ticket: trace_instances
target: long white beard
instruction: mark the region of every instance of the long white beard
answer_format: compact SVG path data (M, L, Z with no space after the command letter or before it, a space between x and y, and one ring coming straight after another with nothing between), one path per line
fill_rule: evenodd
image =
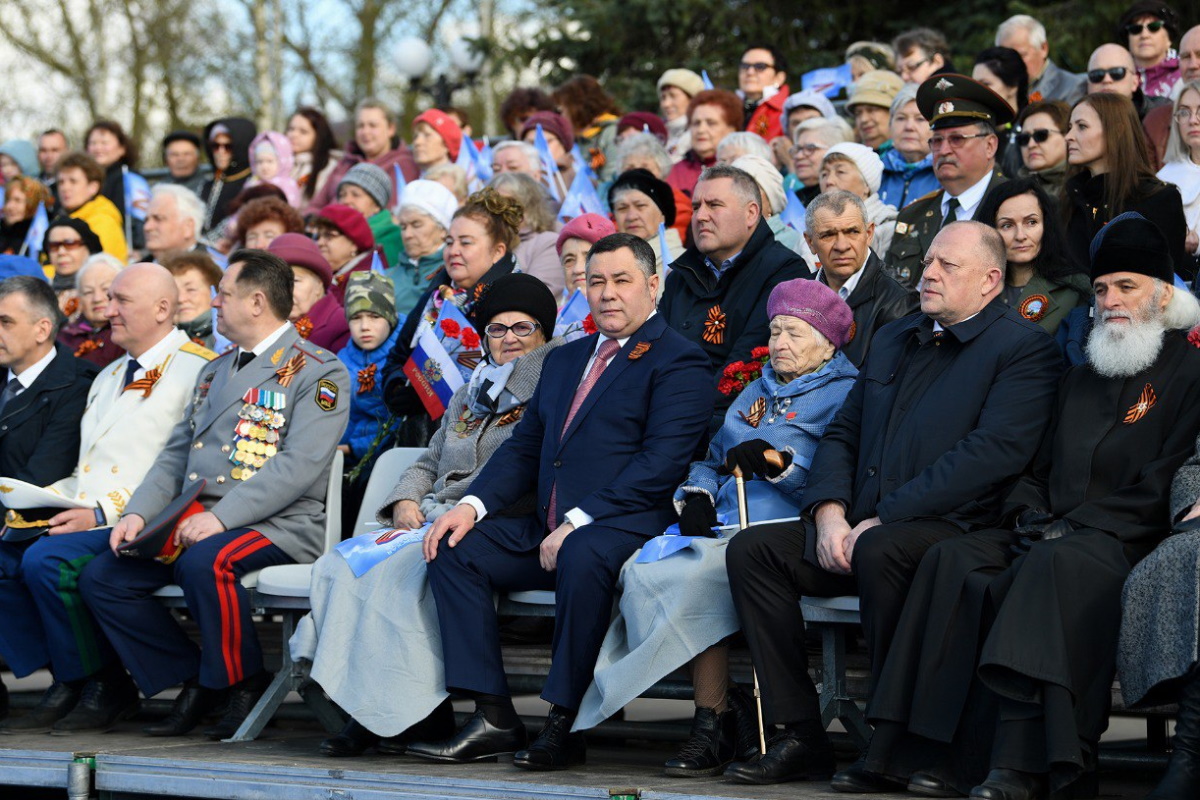
M1087 340L1086 353L1088 361L1097 373L1107 378L1126 378L1145 370L1155 362L1161 350L1163 338L1166 328L1162 314L1154 313L1149 319L1139 320L1132 316L1118 312L1110 316L1098 318ZM1130 321L1126 324L1110 322L1115 317L1122 317Z

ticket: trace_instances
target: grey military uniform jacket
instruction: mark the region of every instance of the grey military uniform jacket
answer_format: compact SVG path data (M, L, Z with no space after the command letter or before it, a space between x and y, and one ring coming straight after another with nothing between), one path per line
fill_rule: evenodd
M201 479L208 481L198 501L228 529L250 528L259 532L299 563L311 562L323 553L326 490L333 453L347 425L350 402L350 376L336 355L304 341L290 326L272 347L235 373L236 349L216 359L200 371L190 403L157 460L126 506L125 513L151 520L176 498L185 484ZM237 429L247 396L257 389L283 395L283 422L277 433L276 451L245 481L234 477L240 466L229 458L236 451ZM289 378L281 374L290 365L300 365Z
M927 250L941 227L942 219L941 203L944 189L922 196L903 208L898 214L894 235L885 257L884 272L909 290L915 290L923 270L922 261ZM983 197L998 184L1007 180L999 171L994 171Z

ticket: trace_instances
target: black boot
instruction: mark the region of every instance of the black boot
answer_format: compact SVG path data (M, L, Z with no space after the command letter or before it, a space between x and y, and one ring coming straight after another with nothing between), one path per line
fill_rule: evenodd
M518 751L514 756L513 766L533 771L559 770L586 763L586 745L582 733L572 733L570 729L574 720L574 714L563 709L553 704L538 738L526 749Z
M380 737L369 730L353 719L349 721L337 735L326 739L321 742L319 749L323 755L334 757L354 757L359 756L368 749L379 742Z
M382 755L405 755L410 745L416 742L437 742L449 739L455 735L457 728L453 707L448 697L427 717L396 736L380 739L376 750Z
M139 702L137 689L127 673L120 667L105 670L89 679L83 689L78 703L71 712L52 725L51 734L62 735L82 733L101 733L110 730L117 721L128 717L137 711Z
M665 774L674 777L705 777L718 774L733 760L736 735L736 725L732 708L720 713L708 708L697 708L695 714L689 738L674 758L665 763Z
M1196 671L1181 692L1172 753L1166 772L1154 790L1147 796L1146 800L1174 800L1200 798L1200 671Z
M735 761L748 761L760 754L759 719L756 702L752 696L734 684L728 691L727 702L734 715L736 732L735 743ZM768 739L772 737L776 727L772 725L769 730L765 730L763 738Z
M22 734L47 733L53 725L71 712L79 702L83 681L72 682L71 684L55 681L44 693L37 706L22 716L8 721L0 728L0 732L8 734Z
M224 740L232 737L241 726L270 684L273 676L270 672L263 671L228 688L228 703L225 713L217 724L204 729L203 734L211 740Z
M193 678L186 683L175 700L171 710L167 716L159 722L143 727L143 733L152 736L182 736L190 732L202 721L203 717L212 712L225 698L226 690L215 690L200 686Z

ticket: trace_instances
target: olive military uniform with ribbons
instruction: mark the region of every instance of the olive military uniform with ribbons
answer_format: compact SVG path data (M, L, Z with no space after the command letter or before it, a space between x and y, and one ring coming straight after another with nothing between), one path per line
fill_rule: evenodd
M1002 97L966 75L940 74L929 78L917 89L916 100L919 111L930 123L931 129L936 131L984 123L998 129L1014 120L1014 111ZM942 203L945 188L920 197L900 211L891 243L885 256L885 272L909 289L915 289L923 272L923 259L934 237L947 221L943 220ZM983 196L1006 179L998 170L994 170ZM967 217L959 210L952 221L964 221ZM956 198L949 200L952 212L957 210ZM979 135L972 132L964 136Z
M305 342L289 326L272 346L237 369L238 353L225 354L202 371L185 418L177 425L156 464L126 506L126 512L152 521L189 483L207 481L197 502L220 520L226 530L190 546L171 564L102 553L87 566L79 584L86 604L146 696L198 676L201 686L221 689L262 671L262 660L246 593L239 580L246 572L281 563L313 561L323 550L326 487L333 453L348 421L350 377L335 355ZM199 650L152 595L159 587L178 582L202 633Z

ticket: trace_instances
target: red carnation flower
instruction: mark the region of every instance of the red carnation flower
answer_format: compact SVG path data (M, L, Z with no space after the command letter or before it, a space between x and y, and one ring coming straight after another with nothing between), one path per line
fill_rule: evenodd
M460 334L461 330L460 324L451 319L441 321L440 325L444 334L452 338L458 338Z
M753 349L751 353L751 358L758 360L761 359L769 358L769 348L765 346L761 346Z
M479 349L481 342L479 335L472 329L468 328L461 331L461 341L464 347L471 350Z
M1198 325L1190 330L1187 336L1187 340L1195 347L1200 348L1200 325Z
M589 335L597 332L597 328L594 322L592 315L588 314L582 321L582 328L585 333Z

